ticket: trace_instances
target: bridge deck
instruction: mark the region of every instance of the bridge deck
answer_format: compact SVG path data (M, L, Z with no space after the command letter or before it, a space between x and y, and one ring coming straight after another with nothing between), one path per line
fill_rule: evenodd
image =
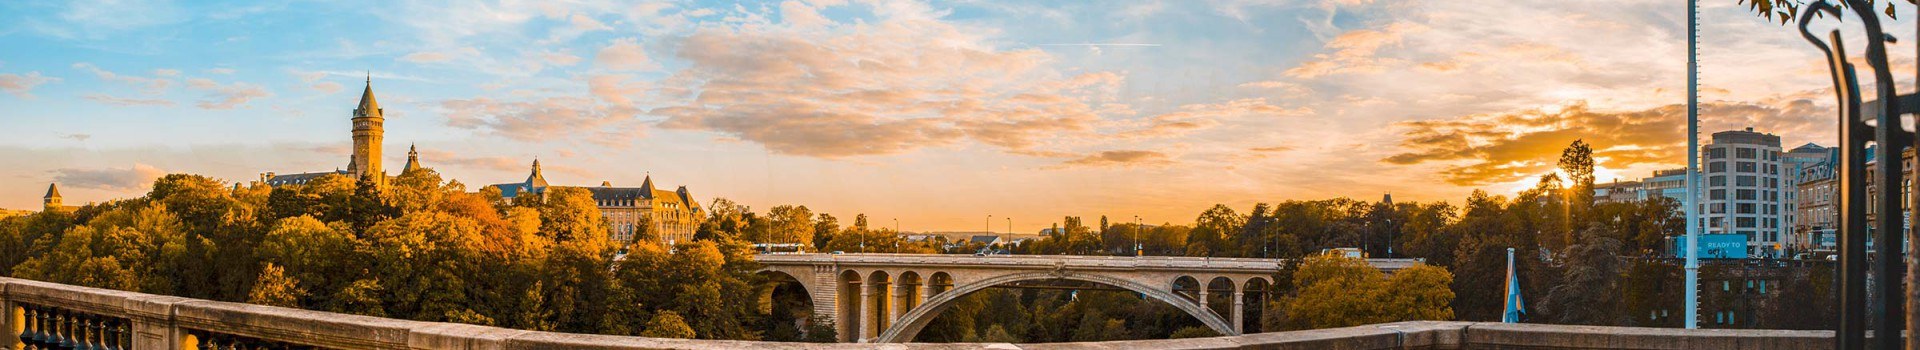
M849 266L918 266L1041 269L1059 266L1076 269L1109 270L1156 270L1236 272L1277 272L1286 260L1282 259L1143 256L1015 255L902 254L759 254L755 259L763 264L778 265L803 264L809 265L834 264ZM1395 271L1419 263L1414 259L1367 259L1372 266L1389 271Z

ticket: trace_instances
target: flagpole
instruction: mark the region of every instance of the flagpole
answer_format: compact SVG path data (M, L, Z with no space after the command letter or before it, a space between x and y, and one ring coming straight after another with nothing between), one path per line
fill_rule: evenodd
M1518 294L1516 272L1514 268L1514 255L1515 249L1510 247L1506 249L1507 255L1507 281L1505 281L1506 289L1505 301L1503 305L1502 323L1517 323L1518 318L1515 314L1517 308L1515 304L1515 298Z
M1698 22L1697 0L1688 0L1688 56L1687 77L1688 81L1687 140L1687 165L1685 184L1685 197L1683 201L1686 222L1685 245L1684 327L1688 329L1698 328L1699 307L1698 302L1698 239L1700 230L1698 196L1699 123L1698 118L1698 65L1697 56Z

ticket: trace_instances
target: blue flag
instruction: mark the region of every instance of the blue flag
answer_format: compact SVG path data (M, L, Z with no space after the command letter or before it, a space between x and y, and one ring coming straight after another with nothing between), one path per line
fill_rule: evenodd
M1521 295L1516 273L1513 267L1513 250L1509 247L1508 254L1508 266L1506 295L1502 323L1518 323L1520 316L1524 314L1524 303Z

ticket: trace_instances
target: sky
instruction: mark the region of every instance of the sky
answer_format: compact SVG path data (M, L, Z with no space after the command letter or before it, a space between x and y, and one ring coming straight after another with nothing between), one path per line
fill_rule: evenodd
M1234 0L1154 1L307 1L27 0L0 2L0 208L36 209L48 183L58 182L69 205L139 196L164 173L193 173L244 183L266 172L291 173L343 169L350 151L349 117L369 79L386 114L386 167L397 172L409 145L418 145L422 163L471 188L523 180L537 157L551 184L636 186L647 176L663 187L686 186L702 203L723 197L760 210L795 203L848 220L857 213L911 231L983 230L1033 232L1070 215L1123 222L1187 223L1216 202L1244 211L1258 202L1345 197L1373 201L1390 192L1396 201L1462 201L1474 188L1509 195L1553 168L1561 149L1577 138L1594 145L1600 181L1632 180L1685 164L1686 4L1667 0L1570 1ZM1833 145L1833 97L1823 58L1790 27L1761 18L1734 0L1702 0L1701 51L1703 132L1744 128L1781 135L1789 147L1810 142ZM1895 44L1895 77L1914 77L1912 50ZM1911 28L1912 7L1900 7L1893 28Z

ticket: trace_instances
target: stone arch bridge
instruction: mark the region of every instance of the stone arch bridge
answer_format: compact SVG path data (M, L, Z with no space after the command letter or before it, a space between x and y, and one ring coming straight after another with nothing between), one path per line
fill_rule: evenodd
M765 266L761 272L779 280L796 281L810 298L815 314L830 316L842 342L910 342L922 328L962 296L988 288L1024 282L1065 280L1096 283L1128 290L1181 309L1221 335L1240 335L1243 330L1246 291L1269 287L1283 260L1271 259L1180 257L1138 257L1019 255L820 254L762 254L755 258ZM1414 259L1369 259L1369 264L1390 272L1413 265ZM1220 295L1232 301L1209 300L1209 295Z

